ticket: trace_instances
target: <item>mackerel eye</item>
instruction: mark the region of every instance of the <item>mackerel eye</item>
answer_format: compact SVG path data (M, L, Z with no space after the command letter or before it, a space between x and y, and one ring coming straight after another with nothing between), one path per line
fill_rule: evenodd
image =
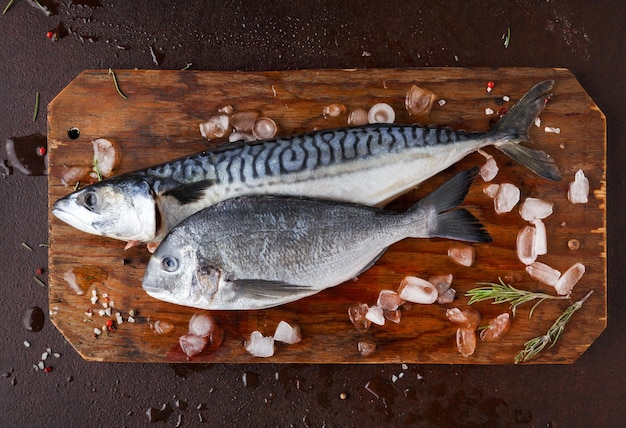
M168 272L175 272L179 267L179 260L174 257L167 256L162 259L161 265L162 269Z
M94 208L97 203L98 198L95 192L89 192L84 195L83 201L86 208L90 209Z

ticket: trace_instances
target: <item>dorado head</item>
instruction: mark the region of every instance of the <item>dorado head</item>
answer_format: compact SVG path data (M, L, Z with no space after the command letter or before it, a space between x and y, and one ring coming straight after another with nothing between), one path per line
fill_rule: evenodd
M82 231L89 233L126 241L140 241L145 242L153 240L156 236L159 225L159 212L150 186L145 180L122 175L89 186L75 192L55 202L52 212L57 218Z
M195 245L183 236L178 235L176 227L161 243L148 262L142 283L143 287L147 294L159 300L180 305L206 309L212 309L213 298L218 290L221 277L219 270L211 268L205 269L198 263Z

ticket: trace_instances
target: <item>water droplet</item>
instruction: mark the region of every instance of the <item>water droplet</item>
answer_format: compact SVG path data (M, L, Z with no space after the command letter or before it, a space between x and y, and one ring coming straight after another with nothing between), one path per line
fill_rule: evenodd
M37 332L41 331L43 327L45 319L44 314L41 308L37 307L30 307L25 313L23 317L23 325L28 331Z

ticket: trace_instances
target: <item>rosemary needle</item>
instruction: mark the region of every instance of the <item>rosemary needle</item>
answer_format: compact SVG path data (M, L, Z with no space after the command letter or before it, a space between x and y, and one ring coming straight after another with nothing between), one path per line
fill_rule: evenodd
M514 362L517 364L531 359L541 352L549 343L551 348L557 341L563 332L567 323L575 312L580 309L593 292L593 290L591 290L580 300L569 306L553 324L545 335L536 337L530 340L525 343L525 348L516 355Z
M39 92L36 92L36 96L35 105L33 116L33 122L36 121L38 114L39 107L40 101L40 96Z
M128 98L121 90L119 86L115 72L110 68L109 69L109 74L113 76L113 79L115 87L120 96L125 99L129 99Z
M522 304L536 299L540 300L530 309L529 318L531 318L535 308L542 302L547 299L566 299L570 296L558 296L535 292L517 289L510 285L505 283L499 277L499 284L495 283L477 283L480 285L484 285L484 287L475 288L468 291L465 296L471 297L468 303L469 305L487 300L493 299L493 304L506 303L510 304L513 316L515 316L517 307Z
M10 0L9 2L3 10L2 14L4 15L12 5L14 1L15 0Z

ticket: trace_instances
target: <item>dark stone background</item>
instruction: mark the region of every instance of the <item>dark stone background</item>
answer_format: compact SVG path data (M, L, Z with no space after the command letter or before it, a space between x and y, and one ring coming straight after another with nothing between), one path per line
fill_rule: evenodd
M624 119L626 5L621 1L552 0L482 1L312 1L300 2L59 0L54 16L47 16L29 0L17 0L0 20L0 139L46 131L45 105L83 69L180 69L190 62L195 70L278 70L307 68L399 67L416 66L521 66L570 68L606 115L608 127L608 219L609 311L608 328L575 364L566 366L509 366L385 365L175 365L87 363L83 361L48 320L47 291L33 280L36 269L47 265L46 249L37 245L47 241L46 177L29 177L16 172L0 181L0 374L0 426L38 427L85 426L149 426L149 410L159 426L379 426L453 426L618 427L626 422L625 336L624 241L620 236L626 229L623 196L626 131ZM46 322L42 331L34 334L23 327L21 317L30 306L39 306L46 311ZM47 362L54 368L49 374L32 369L47 348L62 355ZM68 35L53 43L45 35L61 22ZM38 120L32 120L36 91L42 94ZM378 398L364 387L370 380L380 384ZM511 27L510 47L504 48L501 36ZM405 375L392 386L381 382L401 373ZM27 251L20 243L29 243L35 251ZM165 413L153 412L165 405Z

